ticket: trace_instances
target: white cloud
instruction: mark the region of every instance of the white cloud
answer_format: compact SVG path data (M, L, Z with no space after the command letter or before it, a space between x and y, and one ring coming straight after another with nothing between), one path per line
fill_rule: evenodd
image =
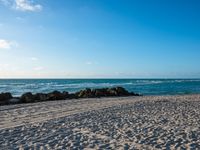
M32 12L36 11L40 11L42 10L42 6L39 4L34 4L33 0L0 0L0 2L1 2L5 5L9 7L13 8L17 10L24 11L32 11Z
M0 39L0 49L9 49L13 47L17 47L18 46L17 42L13 41L3 40L5 39Z
M15 0L16 7L14 7L18 10L25 11L41 11L42 10L42 6L38 4L33 4L33 2L29 0Z

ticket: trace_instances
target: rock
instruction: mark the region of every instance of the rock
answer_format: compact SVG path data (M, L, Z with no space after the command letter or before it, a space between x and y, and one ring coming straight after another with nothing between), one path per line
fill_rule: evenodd
M74 93L69 93L65 91L64 92L54 91L47 94L45 93L39 93L33 94L30 92L25 93L18 99L19 98L12 99L12 97L11 93L1 93L0 96L0 104L5 105L3 104L16 103L22 102L23 103L37 102L51 100L63 100L68 99L87 98L98 98L102 97L119 96L141 96L141 95L131 92L129 92L125 89L122 87L112 87L114 88L109 88L93 89L87 88L78 92ZM13 100L8 100L11 99Z
M8 104L10 99L12 99L12 97L11 93L7 92L5 93L1 93L0 96L0 104Z
M115 89L117 93L118 96L126 96L131 95L129 93L125 88L121 87L116 87Z
M97 95L106 96L128 96L131 94L129 92L122 87L112 87L114 88L108 88L98 89L95 91L101 92L99 93L102 93Z
M111 88L107 89L107 95L105 96L118 96L118 91L117 93L116 88Z
M95 96L92 94L92 90L89 88L84 89L86 90L82 90L76 93L77 97L80 98L90 98Z
M69 97L69 93L66 91L65 91L62 93L64 97L64 99L68 99Z
M0 96L0 101L8 100L12 98L12 97L11 93L7 92L5 93L1 93Z
M48 99L47 94L39 93L38 93L34 95L34 99L37 101L46 101Z
M118 96L139 96L139 94L137 94L130 92L130 93L125 89L122 87L113 87L115 88L110 88L94 89L92 90L88 88L84 89L86 90L82 90L80 91L75 93L75 95L79 98L85 98L100 97Z
M95 98L96 97L103 97L107 95L107 92L108 88L104 88L100 89L96 89L92 90L92 92Z
M18 98L11 98L9 101L10 103L15 104L20 103L20 99Z
M121 87L114 87L116 88L112 88L108 91L112 92L109 94L116 96L140 96L142 95L132 92L128 92L125 88Z
M130 96L143 96L137 93L131 92L130 92Z
M71 93L68 95L69 100L70 99L77 99L78 98L77 94Z
M20 99L23 103L27 103L34 102L34 95L30 92L28 92L24 94L20 97Z
M48 100L64 100L65 98L64 94L58 91L54 91L52 92L47 94Z

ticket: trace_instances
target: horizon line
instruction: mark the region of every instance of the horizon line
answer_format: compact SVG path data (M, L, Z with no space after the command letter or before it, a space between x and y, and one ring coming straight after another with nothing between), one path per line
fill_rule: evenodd
M60 77L56 78L47 78L49 77L45 78L28 78L30 77L24 78L1 78L0 76L0 80L9 80L20 79L18 80L23 79L28 79L26 80L31 79L29 80L34 79L39 79L37 80L44 79L55 79L59 80L59 79L63 80L61 79L66 80L64 79L68 80L75 79L80 80L78 79L82 80L80 79L84 80L84 79L86 80L95 79L99 80L97 79L135 79L135 80L139 79L137 80L142 79L167 79L165 80L170 79L180 79L184 80L185 78L185 80L190 79L200 79L200 76L199 78L195 77L190 77L186 78L180 77L153 77L139 78L140 77L136 78L132 78L126 77L117 78L113 77L114 78L108 77L109 78L103 77L98 77L86 78L88 77L82 78L75 78L77 77L73 78L58 78Z

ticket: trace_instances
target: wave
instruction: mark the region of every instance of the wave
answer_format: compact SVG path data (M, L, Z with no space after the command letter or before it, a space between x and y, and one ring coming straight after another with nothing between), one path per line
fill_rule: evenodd
M74 92L81 89L88 88L100 88L107 87L122 86L131 91L141 93L159 94L159 93L163 94L167 93L171 93L175 91L175 93L184 92L186 88L189 92L200 92L200 79L146 79L128 79L122 80L124 79L116 80L92 80L39 80L19 80L13 81L5 80L7 81L1 80L0 81L0 93L3 92L10 92L14 95L18 96L25 92L34 92L32 93L41 92L46 92L44 93L50 92L54 90L65 91Z
M200 80L133 80L129 82L115 82L117 83L109 82L101 82L97 83L91 82L71 83L59 83L55 82L39 83L16 83L0 84L0 88L4 88L8 87L17 88L17 87L22 88L41 88L45 86L45 87L50 88L77 88L94 87L104 87L121 86L132 86L149 85L157 84L174 83L192 82L200 82Z
M176 83L191 82L200 82L200 80L198 79L174 79L176 80L172 79L168 79L164 80L137 80L136 83L141 84L156 84L171 83Z

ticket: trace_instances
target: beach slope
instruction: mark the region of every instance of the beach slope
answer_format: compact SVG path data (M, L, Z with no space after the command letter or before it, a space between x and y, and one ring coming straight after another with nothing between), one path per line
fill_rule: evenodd
M0 106L0 147L4 149L14 149L19 148L23 149L32 148L38 149L42 148L47 149L80 149L84 148L95 149L175 149L200 149L200 95L185 95L181 96L153 96L131 97L109 98L96 98L69 100L42 102L37 103Z

